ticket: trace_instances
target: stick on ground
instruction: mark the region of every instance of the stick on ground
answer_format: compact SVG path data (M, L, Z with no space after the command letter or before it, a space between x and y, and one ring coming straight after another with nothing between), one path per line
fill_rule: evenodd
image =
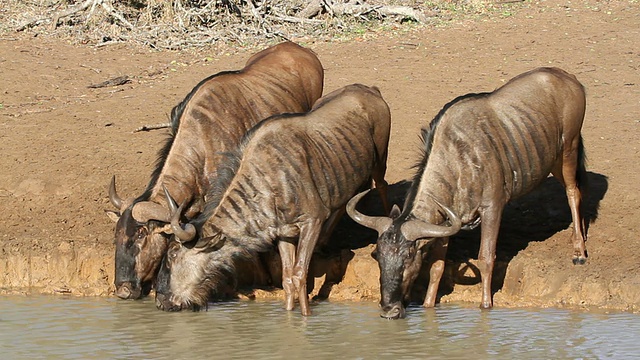
M134 130L132 133L136 133L137 132L154 130L158 129L169 128L171 127L171 123L161 123L163 124L149 125L144 125Z

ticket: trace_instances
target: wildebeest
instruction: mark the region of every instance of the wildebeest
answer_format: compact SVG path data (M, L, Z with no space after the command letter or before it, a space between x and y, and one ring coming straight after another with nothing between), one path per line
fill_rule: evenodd
M210 186L209 179L214 178L218 166L223 157L222 153L234 149L246 131L263 119L276 114L308 111L322 94L324 73L321 63L313 52L288 41L266 49L252 56L241 70L220 72L201 81L171 112L172 127L171 134L160 151L158 160L146 190L139 198L123 200L116 193L114 176L109 187L109 198L119 212L110 212L110 217L117 222L115 232L115 275L116 295L121 298L139 298L150 290L162 258L167 248L170 214L161 186L166 187L177 201L186 205L185 219L189 219L203 211L204 197Z
M492 308L491 286L497 239L503 208L509 200L525 194L541 183L551 173L565 186L573 221L573 264L582 264L586 261L585 226L581 211L582 192L586 184L583 143L581 133L586 104L584 88L574 76L558 68L538 68L515 77L502 87L490 93L470 94L456 98L442 109L427 128L422 129L424 152L402 210L395 208L389 217L373 217L364 215L355 210L355 206L364 193L355 196L347 206L347 211L352 218L361 224L378 231L377 258L379 263L382 316L386 318L404 317L404 303L428 250L434 258L429 261L430 275L424 306L434 307L438 285L442 275L449 236L456 234L463 227L473 227L481 223L481 241L478 260L482 281L482 308Z
M159 309L172 310L205 306L210 295L220 284L227 284L234 275L233 260L238 257L272 248L276 242L282 262L282 282L286 297L286 309L292 311L297 294L302 315L311 315L306 283L310 259L315 246L326 240L342 214L347 201L366 183L370 187L372 178L384 202L387 184L384 179L390 128L390 110L377 88L354 84L332 92L319 100L310 112L303 114L278 116L265 120L248 132L232 160L222 163L228 167L220 172L218 185L213 187L204 211L199 217L183 227L178 222L179 208L171 223L176 240L172 241L158 275L156 302Z

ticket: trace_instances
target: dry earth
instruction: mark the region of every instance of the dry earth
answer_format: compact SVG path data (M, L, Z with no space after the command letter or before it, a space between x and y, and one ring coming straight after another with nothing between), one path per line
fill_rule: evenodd
M391 107L393 119L388 179L400 195L417 157L419 128L426 125L446 102L461 94L492 90L519 73L541 66L557 66L575 74L588 90L588 109L583 130L589 161L590 198L589 259L585 266L571 265L570 218L563 189L551 178L537 191L507 206L499 243L495 306L580 306L638 311L640 307L639 237L634 231L640 228L638 182L640 135L640 5L637 0L607 1L582 0L573 2L545 1L527 3L507 13L456 21L445 26L370 32L348 42L316 42L306 38L294 39L316 51L326 69L326 92L354 82L378 86ZM199 80L217 71L240 68L255 49L236 49L226 54L207 51L161 52L125 45L96 47L70 45L61 40L15 33L0 34L0 207L0 293L63 293L111 296L113 289L113 224L102 211L110 208L106 189L112 174L117 174L120 194L131 196L142 193L166 130L132 133L138 126L166 122L170 111ZM477 231L453 239L441 301L480 301L480 291L474 266L478 245ZM352 250L356 254L346 266L345 279L332 289L330 300L377 300L377 266L369 256L371 245ZM93 89L86 87L125 74L132 80L123 86ZM275 296L261 290L257 296Z

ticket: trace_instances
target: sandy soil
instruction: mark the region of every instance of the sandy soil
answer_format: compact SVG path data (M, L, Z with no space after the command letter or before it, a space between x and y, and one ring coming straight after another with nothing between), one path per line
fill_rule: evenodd
M640 5L634 0L604 2L588 0L573 2L539 1L511 13L456 22L447 26L366 34L350 42L314 42L307 39L296 39L316 52L326 68L326 92L354 82L378 86L392 109L393 120L388 179L393 184L411 177L418 154L418 133L450 99L469 92L491 91L515 75L539 66L557 66L575 74L588 90L588 108L583 133L587 150L591 190L588 211L593 221L589 227L588 262L583 266L572 266L568 207L562 188L551 178L539 190L507 206L499 243L495 306L576 306L640 310L640 266L636 260L640 239L635 230L640 229L637 163L640 159ZM102 211L111 207L107 197L107 186L112 174L118 175L119 193L128 197L143 192L166 130L132 133L139 126L165 122L173 105L177 104L199 80L218 71L240 68L254 50L240 49L229 54L206 51L160 52L122 45L101 47L72 46L60 40L9 33L0 37L0 214L0 293L63 293L111 296L113 289L113 224ZM480 301L478 278L473 265L477 256L478 232L471 232L453 240L441 301ZM333 288L330 299L377 300L377 266L369 256L371 246L365 246L348 262L344 281ZM125 74L132 82L121 86L94 89L86 87ZM394 185L399 192L404 184Z

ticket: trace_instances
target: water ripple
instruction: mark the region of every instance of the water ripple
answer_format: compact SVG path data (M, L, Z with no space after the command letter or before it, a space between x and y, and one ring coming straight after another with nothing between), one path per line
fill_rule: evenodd
M314 316L305 319L297 311L286 312L279 301L244 301L212 304L206 312L167 313L156 310L152 300L124 301L114 299L50 297L45 296L23 297L0 296L0 351L6 359L82 359L103 358L116 359L141 358L168 359L232 358L289 359L301 358L330 359L439 359L445 358L502 359L634 359L640 352L640 316L626 313L599 314L553 309L512 310L496 308L490 311L483 311L477 308L446 304L433 309L409 307L406 320L391 321L380 319L375 303L336 303L326 302L313 305Z

